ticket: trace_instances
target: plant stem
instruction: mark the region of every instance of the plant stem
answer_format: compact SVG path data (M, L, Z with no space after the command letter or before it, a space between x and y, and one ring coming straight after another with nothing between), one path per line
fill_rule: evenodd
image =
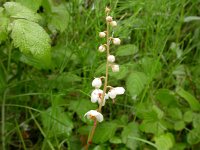
M108 80L108 75L109 63L107 59L107 58L109 55L110 44L109 29L109 23L107 22L106 36L107 40L106 55L106 73L104 85L103 92L103 94L101 98L101 103L100 103L98 108L98 112L101 112L102 106L105 96L107 88ZM94 123L88 138L87 145L85 146L85 150L88 150L89 146L92 144L92 140L96 129L98 123L96 118L94 121ZM108 16L108 13L105 15Z
M9 90L5 89L3 96L2 105L1 113L2 113L1 121L2 123L1 130L2 136L1 134L2 138L2 150L5 150L6 149L5 138L5 104L7 92Z

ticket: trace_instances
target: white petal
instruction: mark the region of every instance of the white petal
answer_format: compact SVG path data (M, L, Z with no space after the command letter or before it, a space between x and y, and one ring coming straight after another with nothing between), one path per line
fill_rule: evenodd
M102 86L102 82L100 78L95 78L92 82L92 86L96 88L100 88Z
M103 115L102 114L98 112L98 115L97 113L96 118L98 122L102 122L103 120Z
M117 95L114 89L111 89L108 93L109 97L112 99L116 98L116 94Z
M114 89L117 95L119 95L124 94L125 90L123 87L115 87Z

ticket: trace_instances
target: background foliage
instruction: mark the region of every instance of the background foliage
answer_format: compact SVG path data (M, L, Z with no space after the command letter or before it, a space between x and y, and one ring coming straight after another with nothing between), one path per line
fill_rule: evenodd
M200 69L200 16L200 2L196 0L115 0L106 1L82 0L16 0L10 1L0 0L0 67L1 121L1 148L6 149L66 149L75 150L83 148L86 142L88 133L92 125L90 121L86 120L83 116L88 110L97 108L95 104L91 104L90 100L91 84L93 77L104 75L105 59L103 55L98 53L97 49L101 42L98 37L98 32L105 30L104 11L105 6L111 6L113 15L118 22L118 26L114 31L116 36L122 38L122 44L119 48L113 47L112 53L118 56L117 62L121 64L119 73L110 73L109 84L125 86L126 94L118 98L114 105L110 100L103 110L105 121L97 127L91 148L97 150L111 149L124 150L129 149L134 150L138 149L179 150L191 149L196 150L200 147Z

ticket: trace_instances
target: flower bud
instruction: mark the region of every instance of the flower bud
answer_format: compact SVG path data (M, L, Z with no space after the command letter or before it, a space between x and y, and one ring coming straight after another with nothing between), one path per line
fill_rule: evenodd
M119 72L119 65L112 65L111 67L113 72Z
M100 78L95 78L92 82L92 86L96 88L100 88L102 86L102 82Z
M107 16L106 19L107 22L111 22L112 21L112 17L111 16Z
M110 8L106 7L105 12L108 13L110 12Z
M113 63L115 60L115 56L113 55L109 55L107 58L108 62L109 62Z
M120 45L121 41L119 38L113 38L112 41L113 39L113 44L116 45Z
M99 36L100 38L104 38L106 35L106 33L104 32L99 32Z
M110 24L112 27L116 27L117 26L117 22L115 21L111 21Z
M98 49L99 51L100 52L104 52L106 49L104 45L100 45Z

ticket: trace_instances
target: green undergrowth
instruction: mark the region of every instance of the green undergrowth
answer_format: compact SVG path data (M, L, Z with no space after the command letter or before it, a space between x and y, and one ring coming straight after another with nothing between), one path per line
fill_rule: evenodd
M118 25L114 30L114 35L122 39L122 44L118 47L113 46L111 53L117 56L117 61L120 65L120 73L109 72L109 84L123 86L126 90L125 95L119 96L114 104L109 100L107 105L103 107L104 121L98 124L90 149L99 150L145 150L197 150L200 146L200 61L200 13L200 2L196 0L113 0L108 1L58 0L17 0L10 2L3 0L0 3L0 79L1 123L1 150L8 150L14 149L73 150L83 149L93 122L84 118L84 114L91 109L96 109L98 105L90 103L90 96L92 89L91 83L94 77L103 76L105 71L104 54L99 54L97 50L101 42L98 36L98 32L105 28L104 18L105 14L104 10L106 6L110 6L115 20L117 20Z

